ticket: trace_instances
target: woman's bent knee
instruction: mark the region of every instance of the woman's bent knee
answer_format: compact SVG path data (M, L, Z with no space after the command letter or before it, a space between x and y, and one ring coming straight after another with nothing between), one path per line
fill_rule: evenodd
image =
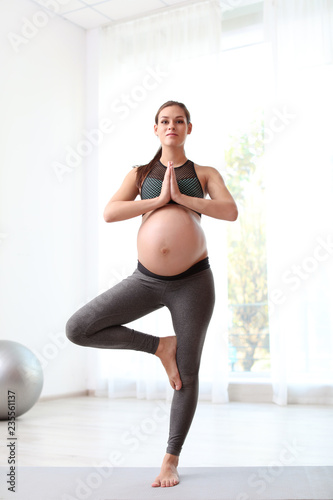
M83 332L83 326L78 319L75 314L71 317L70 317L66 324L66 335L69 340L73 343L79 345L86 345L86 337Z

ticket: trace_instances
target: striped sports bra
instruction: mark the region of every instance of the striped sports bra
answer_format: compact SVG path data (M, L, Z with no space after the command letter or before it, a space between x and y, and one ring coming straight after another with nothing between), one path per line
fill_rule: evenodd
M187 160L183 165L174 169L178 186L181 193L193 197L204 198L204 195L202 187L195 170L193 161ZM141 187L141 199L149 199L157 197L160 195L161 190L166 168L162 163L158 160L149 174L145 178ZM175 203L172 199L169 203ZM195 212L197 213L201 216L200 212Z

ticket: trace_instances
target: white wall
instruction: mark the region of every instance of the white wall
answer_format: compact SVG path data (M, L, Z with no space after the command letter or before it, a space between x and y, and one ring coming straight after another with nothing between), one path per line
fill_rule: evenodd
M68 342L64 335L65 324L69 316L87 300L87 266L85 222L86 210L84 205L85 185L85 162L56 175L53 162L65 163L67 147L76 148L85 129L86 35L85 31L58 17L41 14L41 8L28 0L3 0L0 4L0 25L1 47L0 61L1 81L0 106L1 111L0 132L0 308L0 338L20 342L38 354L43 363L45 380L42 397L82 392L87 388L86 371L87 351ZM29 25L28 20L40 26Z

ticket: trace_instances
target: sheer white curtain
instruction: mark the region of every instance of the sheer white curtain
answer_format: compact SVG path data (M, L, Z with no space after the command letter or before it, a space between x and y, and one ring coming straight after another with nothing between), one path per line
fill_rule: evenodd
M160 105L170 99L184 102L191 111L194 129L186 145L187 156L200 164L222 167L221 146L221 132L210 125L212 114L220 111L221 104L215 100L219 92L218 65L212 63L219 54L221 34L221 24L219 4L214 1L203 1L141 19L105 28L101 31L100 94L100 121L108 117L112 130L99 149L99 188L100 212L132 166L149 162L160 145L153 131L154 116ZM200 397L217 402L227 402L228 367L227 330L227 285L225 223L203 217L202 223L208 239L210 259L216 281L217 303L214 315L209 329L202 359ZM107 394L111 397L171 398L172 392L161 364L156 357L139 352L106 350L93 353L94 367L99 366L99 372L90 379L90 388L97 394ZM134 219L124 222L108 225L101 221L99 232L99 281L100 291L105 290L132 272L136 266L136 234L141 220ZM163 309L131 324L138 330L161 336L169 335L173 331L169 311Z
M268 229L268 262L271 346L274 401L279 404L296 403L333 403L333 226L332 222L333 206L333 157L332 153L333 107L332 93L333 83L333 3L329 0L265 0L265 17L267 40L271 46L273 66L273 86L272 99L266 106L266 153Z

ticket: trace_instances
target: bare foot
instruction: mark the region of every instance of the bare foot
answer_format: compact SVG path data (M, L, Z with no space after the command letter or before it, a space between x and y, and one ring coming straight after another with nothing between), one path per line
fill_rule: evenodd
M169 487L176 486L179 482L179 476L177 470L179 459L177 455L166 454L163 461L160 473L152 484L152 487Z
M182 386L182 384L179 373L176 360L177 340L176 336L171 336L167 337L160 337L159 345L155 354L156 356L160 358L169 378L170 384L173 389L180 390Z

